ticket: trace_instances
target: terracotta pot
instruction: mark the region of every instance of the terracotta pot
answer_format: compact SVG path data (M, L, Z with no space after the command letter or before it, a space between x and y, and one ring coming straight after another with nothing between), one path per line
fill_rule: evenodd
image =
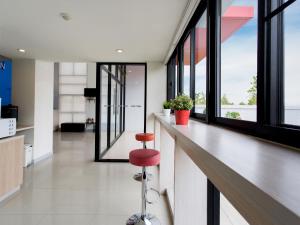
M190 110L175 110L175 113L176 125L187 125L189 120L190 112Z

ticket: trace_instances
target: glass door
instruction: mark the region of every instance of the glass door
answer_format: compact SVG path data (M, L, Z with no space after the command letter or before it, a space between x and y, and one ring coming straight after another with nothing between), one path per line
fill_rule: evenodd
M125 101L124 103L125 77L125 65L111 65L97 64L97 85L96 114L96 142L95 161L99 161L106 154L108 150L118 139L124 131Z
M128 155L131 150L142 147L140 142L137 142L134 137L136 133L140 133L146 130L145 116L146 94L146 64L122 64L106 63L108 64L97 63L97 76L96 87L97 91L96 104L96 128L95 161L124 162L128 162Z

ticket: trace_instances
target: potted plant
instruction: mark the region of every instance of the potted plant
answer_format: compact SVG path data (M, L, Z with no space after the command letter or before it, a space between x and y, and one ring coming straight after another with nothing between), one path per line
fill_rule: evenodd
M176 125L187 125L188 123L189 118L190 114L190 111L193 107L193 101L189 96L185 95L179 95L174 99L173 99L171 103L171 107L175 112Z
M164 116L170 116L171 108L171 102L169 101L165 101L163 104L163 112Z

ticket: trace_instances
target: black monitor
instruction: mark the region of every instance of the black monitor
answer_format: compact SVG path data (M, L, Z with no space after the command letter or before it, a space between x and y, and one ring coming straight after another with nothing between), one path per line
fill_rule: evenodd
M84 96L90 98L96 97L96 88L84 88Z

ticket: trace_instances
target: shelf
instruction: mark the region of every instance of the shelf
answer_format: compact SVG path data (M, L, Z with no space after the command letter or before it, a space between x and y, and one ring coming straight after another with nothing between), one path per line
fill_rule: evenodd
M77 111L73 112L75 111L60 111L60 113L71 113L69 114L75 113L79 114L80 113L84 114L85 112L86 111L79 112L75 112Z
M80 96L84 97L84 94L59 94L59 96Z
M86 77L89 75L75 75L73 74L69 75L65 75L61 74L58 76L71 77Z
M72 85L77 86L81 85L82 86L86 85L86 83L72 83L68 82L70 83L65 82L67 83L63 82L58 83L61 85Z
M34 126L32 125L17 125L16 132L24 131L27 130L34 129Z

